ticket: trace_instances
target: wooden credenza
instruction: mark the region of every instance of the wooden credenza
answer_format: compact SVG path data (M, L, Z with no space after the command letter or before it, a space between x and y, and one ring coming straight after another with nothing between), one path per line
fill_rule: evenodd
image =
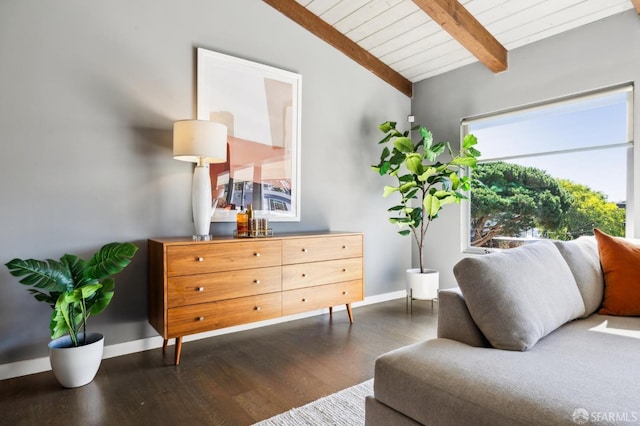
M209 241L195 241L184 238L148 239L149 259L149 322L164 339L163 352L167 349L168 339L176 338L175 365L179 365L183 336L192 334L324 308L345 304L350 322L354 322L350 303L363 300L363 235L359 233L309 233L254 239L215 238Z

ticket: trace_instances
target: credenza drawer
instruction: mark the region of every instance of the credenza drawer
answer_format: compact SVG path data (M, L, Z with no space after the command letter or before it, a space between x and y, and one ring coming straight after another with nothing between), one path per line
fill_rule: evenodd
M339 259L351 257L362 257L363 253L362 240L362 235L336 235L311 238L297 238L284 240L282 243L282 264L292 264L308 262L314 262L335 259Z
M289 315L326 307L350 303L363 300L363 290L362 281L358 280L292 290L282 291L282 305L283 315Z
M168 309L168 337L174 337L263 320L279 317L282 313L282 297L280 292L261 295L244 297L235 299L178 307Z
M281 266L259 268L195 275L186 275L169 277L167 287L167 302L169 308L180 306L235 298L259 294L278 292L282 290L281 279Z
M188 275L205 273L274 266L281 265L281 241L257 241L235 242L224 244L196 244L171 246L167 248L167 272L168 276Z
M336 260L288 265L282 266L282 286L283 290L288 290L338 282L362 279L363 269L363 263L362 258L347 258Z

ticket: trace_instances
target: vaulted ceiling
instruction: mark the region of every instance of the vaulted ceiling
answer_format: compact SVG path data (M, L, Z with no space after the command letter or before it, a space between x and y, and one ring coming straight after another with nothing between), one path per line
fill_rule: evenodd
M508 51L633 8L640 14L640 0L379 0L264 0L264 1L341 51L410 97L413 83L477 61L483 62L492 72L502 72L508 68Z

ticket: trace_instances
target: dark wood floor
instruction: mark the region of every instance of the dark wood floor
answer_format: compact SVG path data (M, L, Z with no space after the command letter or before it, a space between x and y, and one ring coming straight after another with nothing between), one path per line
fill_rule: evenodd
M93 383L77 389L61 389L51 372L0 381L0 425L248 425L372 378L374 371L374 360L381 354L408 344L436 336L437 304L433 311L430 302L414 301L413 314L406 312L404 298L354 309L355 324L350 325L345 311L335 312L332 319L328 314L252 330L184 343L180 367L172 366L173 346L164 357L159 349L104 360Z

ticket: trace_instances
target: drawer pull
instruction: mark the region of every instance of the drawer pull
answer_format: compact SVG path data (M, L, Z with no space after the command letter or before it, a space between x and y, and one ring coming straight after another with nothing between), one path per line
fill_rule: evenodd
M254 281L255 284L259 284L262 282L258 279L257 279L255 280Z
M204 287L198 287L196 290L199 292L203 292L204 291Z
M254 309L256 311L260 311L261 309L261 307L259 306L255 306Z
M348 291L343 291L342 295L343 294L344 295L348 295Z
M342 271L343 272L347 272L347 268L343 268Z
M302 248L302 252L305 253L309 251L305 248Z
M309 300L307 298L303 298L302 301L302 302L306 302Z
M349 247L347 245L343 245L342 248L342 249L346 249Z
M198 317L197 320L198 321L203 321L204 319L204 317L200 316L202 317Z
M260 257L261 253L260 255L260 252L255 252L254 255L256 257Z
M306 272L305 274L304 272L301 276L304 278L308 277L307 276Z
M202 257L198 257L197 260L199 262L203 262L204 260L204 258Z

